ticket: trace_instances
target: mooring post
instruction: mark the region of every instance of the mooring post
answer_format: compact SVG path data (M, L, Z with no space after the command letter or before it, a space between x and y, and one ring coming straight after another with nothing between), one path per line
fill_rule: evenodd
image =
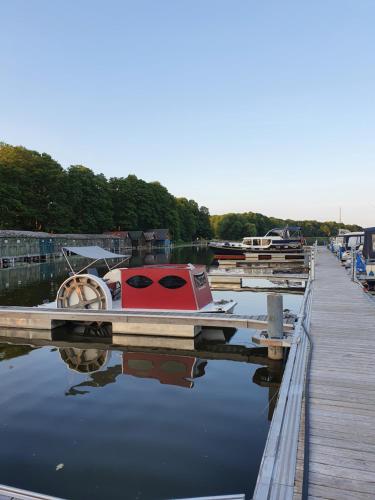
M283 298L281 294L267 294L267 301L268 323L267 332L269 338L275 338L282 339L284 334L283 331ZM279 360L283 359L283 347L268 347L268 356L270 359Z

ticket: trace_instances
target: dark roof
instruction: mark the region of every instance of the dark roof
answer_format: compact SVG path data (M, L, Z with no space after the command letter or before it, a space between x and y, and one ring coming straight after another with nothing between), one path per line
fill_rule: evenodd
M137 240L138 240L144 235L143 231L128 231L128 235L132 241Z
M166 240L170 239L169 229L168 229L162 228L164 229L149 229L148 232L153 232L155 235L155 240Z

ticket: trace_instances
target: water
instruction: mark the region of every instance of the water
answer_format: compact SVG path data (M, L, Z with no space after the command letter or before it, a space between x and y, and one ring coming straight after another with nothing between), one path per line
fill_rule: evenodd
M269 362L261 350L252 348L250 331L240 330L228 335L226 343L210 343L190 352L177 351L112 349L109 345L91 345L55 342L45 346L0 343L0 483L72 499L161 499L224 494L245 493L249 499L253 491L275 401L282 370L281 364ZM52 299L62 279L66 274L62 263L33 265L28 268L0 271L0 304L34 305L44 298ZM133 261L138 265L144 260L207 263L211 255L204 249L183 248L172 253L136 257ZM266 294L242 292L234 295L238 303L236 313L265 314ZM285 296L284 306L296 311L301 298L297 296ZM233 292L220 292L215 297L233 297Z

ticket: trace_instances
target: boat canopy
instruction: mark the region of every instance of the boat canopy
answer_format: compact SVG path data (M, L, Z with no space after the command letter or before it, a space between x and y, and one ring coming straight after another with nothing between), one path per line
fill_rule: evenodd
M279 236L284 239L287 239L295 237L300 237L301 227L297 226L287 226L283 228L274 228L267 232L265 236L267 237L272 236Z
M121 258L129 257L129 255L119 254L111 252L102 248L98 246L85 246L81 247L63 247L63 249L72 253L88 258L96 260L100 259Z
M349 232L343 235L343 244L346 250L348 250L352 248L354 248L358 249L360 245L363 245L364 239L364 232L362 231L359 231L355 232Z
M80 274L91 266L98 261L103 260L109 270L113 269L121 263L129 259L130 259L131 255L119 254L111 252L102 248L98 246L86 246L82 247L62 247L62 251L63 255L67 262L73 274ZM68 258L67 252L75 254L92 260L92 262L79 270L75 272ZM110 268L107 259L115 259L120 259L122 260Z
M372 228L366 228L364 231L364 235L363 254L366 259L370 259L371 260L375 259L375 227L370 227Z

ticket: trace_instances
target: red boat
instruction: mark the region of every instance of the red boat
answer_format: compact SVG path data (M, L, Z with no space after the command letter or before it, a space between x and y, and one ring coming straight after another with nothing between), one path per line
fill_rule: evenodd
M63 253L71 270L71 275L64 281L60 287L54 304L44 304L48 307L79 309L119 309L129 311L177 311L192 312L196 311L209 313L216 312L232 312L236 303L232 300L227 300L214 301L212 295L207 276L205 266L189 264L175 264L153 265L130 268L124 267L120 268L110 267L108 263L108 259L117 259L128 260L130 256L116 254L97 247L64 247ZM73 254L80 255L94 261L78 271L74 270L68 258ZM100 278L90 266L103 259L109 271Z

